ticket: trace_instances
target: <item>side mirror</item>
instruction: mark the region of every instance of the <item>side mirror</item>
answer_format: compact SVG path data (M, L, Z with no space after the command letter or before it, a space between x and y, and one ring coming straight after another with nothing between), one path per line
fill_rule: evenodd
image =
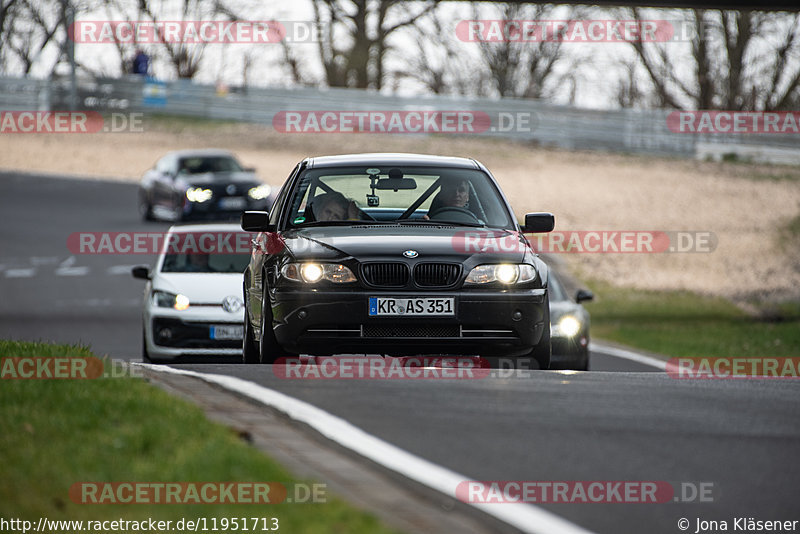
M243 170L245 172L254 173L256 172L256 168L254 167L244 167Z
M584 289L579 289L576 294L575 299L578 304L584 301L591 301L594 299L594 295L591 291Z
M522 232L531 233L544 233L553 231L555 224L555 218L553 214L545 212L540 212L536 213L527 213L525 216L525 224Z
M133 277L139 279L150 280L150 271L149 267L145 266L134 266L131 271Z
M250 232L274 232L276 229L274 225L270 225L269 220L269 212L265 211L246 211L241 215L240 224L243 230Z

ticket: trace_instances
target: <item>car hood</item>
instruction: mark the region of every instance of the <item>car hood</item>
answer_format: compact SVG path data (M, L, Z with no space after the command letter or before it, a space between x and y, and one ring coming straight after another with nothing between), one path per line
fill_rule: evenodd
M161 272L153 280L153 289L187 296L191 303L222 303L223 299L229 296L234 296L241 300L242 294L243 274L239 273L165 273Z
M283 240L289 254L299 259L328 259L352 257L361 260L403 260L403 252L411 250L418 252L416 258L422 261L436 259L462 262L470 258L484 262L520 262L524 260L527 250L512 233L502 230L490 230L494 234L506 236L509 243L516 243L503 250L489 248L481 252L480 239L475 240L475 236L486 234L487 230L463 227L365 225L354 227L322 227L301 229L283 234Z

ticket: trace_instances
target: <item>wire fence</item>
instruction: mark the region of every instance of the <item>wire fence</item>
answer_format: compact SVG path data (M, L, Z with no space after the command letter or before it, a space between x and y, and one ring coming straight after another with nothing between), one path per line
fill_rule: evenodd
M497 99L438 96L403 97L353 89L275 88L222 88L183 80L168 82L132 77L117 79L78 80L77 108L81 110L110 111L134 111L200 118L233 120L276 126L276 121L288 111L322 112L467 112L486 118L491 123L478 134L510 139L540 146L646 154L720 159L732 155L748 159L800 164L800 134L737 133L691 134L675 132L668 125L669 110L591 110L521 99ZM69 79L41 80L22 78L0 77L0 111L51 111L68 109L70 101Z

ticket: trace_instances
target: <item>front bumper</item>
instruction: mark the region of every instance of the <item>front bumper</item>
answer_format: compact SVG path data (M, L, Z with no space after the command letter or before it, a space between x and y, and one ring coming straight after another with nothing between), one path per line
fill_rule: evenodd
M340 290L317 290L278 288L272 296L273 304L274 331L278 343L290 352L323 355L347 353L373 353L393 355L444 354L492 356L514 356L526 354L540 341L544 327L546 289L430 291ZM368 314L369 297L454 297L456 315L449 317L375 317Z
M193 356L240 355L242 348L242 338L228 339L211 339L211 329L218 326L233 327L243 330L243 314L180 314L186 312L172 312L168 311L145 316L145 340L148 352L152 358L163 359L174 359L185 356ZM165 335L165 330L169 330L169 336Z
M239 206L227 208L220 202L232 197L220 197L203 203L185 201L183 208L182 218L185 220L213 220L232 219L239 220L243 211L254 210L268 210L271 205L270 200L253 200L246 197L238 197L243 199L243 203Z

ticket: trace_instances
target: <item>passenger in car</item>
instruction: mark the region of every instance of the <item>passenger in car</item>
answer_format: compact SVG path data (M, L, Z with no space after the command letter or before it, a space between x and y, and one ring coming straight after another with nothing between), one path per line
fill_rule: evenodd
M317 221L330 221L361 220L360 211L353 200L348 200L342 193L335 192L315 196L311 204L314 215Z

